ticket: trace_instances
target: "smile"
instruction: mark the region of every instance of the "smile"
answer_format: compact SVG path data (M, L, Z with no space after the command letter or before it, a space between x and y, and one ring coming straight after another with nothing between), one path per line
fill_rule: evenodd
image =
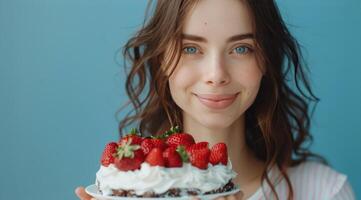
M215 109L224 109L230 106L235 100L239 93L235 93L237 94L227 95L222 95L204 94L198 94L200 95L195 94L195 95L202 104L210 108Z

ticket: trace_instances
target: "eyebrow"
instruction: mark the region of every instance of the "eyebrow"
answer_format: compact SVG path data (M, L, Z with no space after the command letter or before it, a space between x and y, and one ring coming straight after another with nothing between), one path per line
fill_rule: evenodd
M250 33L247 33L243 34L239 34L232 36L231 37L227 39L227 43L236 41L240 40L249 39L254 39L254 34ZM184 40L184 39L189 40L201 42L207 43L208 42L207 39L200 36L190 34L182 33L181 35L181 39Z

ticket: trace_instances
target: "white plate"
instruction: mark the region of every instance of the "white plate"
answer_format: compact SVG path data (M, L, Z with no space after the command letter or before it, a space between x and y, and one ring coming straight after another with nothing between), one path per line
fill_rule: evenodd
M159 198L146 198L128 197L124 197L108 196L104 196L101 194L100 193L95 184L89 186L85 189L88 194L94 197L98 200L144 200L157 200L162 199L181 200L190 200L192 196L175 197ZM212 194L206 195L200 195L196 197L200 199L203 200L212 200L219 197L230 195L237 193L239 191L240 191L239 187L236 187L236 188L230 191L223 193Z

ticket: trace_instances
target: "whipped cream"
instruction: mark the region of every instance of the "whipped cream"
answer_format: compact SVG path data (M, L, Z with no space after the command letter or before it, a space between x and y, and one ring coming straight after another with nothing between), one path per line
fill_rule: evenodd
M120 189L127 190L134 190L137 195L142 195L148 191L153 191L158 194L164 193L165 192L172 188L194 188L199 189L203 193L222 187L232 179L236 177L237 173L233 171L231 162L229 159L227 166L219 164L214 166L210 164L208 165L208 169L204 170L199 169L193 166L189 163L183 163L183 167L179 168L168 168L157 166L151 166L145 162L141 164L141 169L139 170L125 172L118 170L115 165L111 164L107 167L101 166L99 170L96 174L96 183L105 196L112 194L112 189L116 190Z

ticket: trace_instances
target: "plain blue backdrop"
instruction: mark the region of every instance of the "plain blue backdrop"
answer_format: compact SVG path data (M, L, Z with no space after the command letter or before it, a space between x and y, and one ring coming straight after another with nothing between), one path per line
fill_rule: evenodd
M22 199L53 200L76 199L73 191L76 186L93 184L99 165L99 158L105 143L117 138L117 120L115 116L116 111L125 100L124 79L123 68L118 64L123 62L117 51L142 23L147 0L31 0L0 0L0 162L0 199ZM361 1L357 0L286 0L278 0L279 6L292 31L303 46L305 55L311 70L311 79L315 92L321 99L313 119L314 143L312 149L326 157L335 169L347 175L358 197L361 197L361 146L361 132L359 126L361 122L360 62L361 32Z

